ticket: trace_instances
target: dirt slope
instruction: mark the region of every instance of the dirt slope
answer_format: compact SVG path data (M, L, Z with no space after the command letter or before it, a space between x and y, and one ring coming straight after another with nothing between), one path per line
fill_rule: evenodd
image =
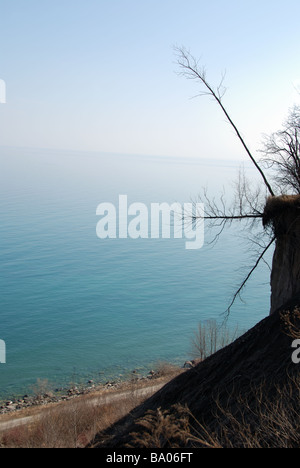
M254 407L257 403L257 398L253 398L254 392L264 384L264 392L259 403L262 408L265 400L276 400L276 388L282 388L286 386L290 379L299 375L300 366L293 363L291 357L293 350L291 346L293 339L287 333L281 317L281 310L294 311L295 306L300 304L300 295L280 310L264 319L244 335L228 346L188 371L175 378L139 407L131 414L124 418L112 427L104 434L98 434L91 448L112 447L124 447L128 444L134 447L143 446L130 435L137 431L141 439L146 429L135 423L139 418L144 417L148 410L155 411L159 408L163 410L169 410L174 405L186 405L197 420L204 424L210 432L218 432L220 425L225 424L227 416L223 412L216 417L217 409L216 400L238 418L241 411L241 404L237 402L241 395L248 400L250 410L246 405L242 413L252 417L249 423L252 432L257 430L258 422L253 414ZM292 400L297 406L299 399L293 396Z

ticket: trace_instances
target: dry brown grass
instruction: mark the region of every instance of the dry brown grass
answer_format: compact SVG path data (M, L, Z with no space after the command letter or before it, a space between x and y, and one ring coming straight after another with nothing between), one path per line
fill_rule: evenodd
M62 405L58 408L48 410L42 413L39 419L30 425L16 427L4 433L1 438L1 443L2 447L11 448L77 448L85 445L93 431L101 428L101 421L105 418L107 409L94 407L75 401L67 405Z
M168 362L163 361L159 361L155 366L154 371L155 371L155 375L159 378L167 378L171 380L172 378L182 372L184 372L183 368L178 367L178 366Z
M36 407L26 411L22 416L35 416L32 423L12 428L0 434L0 448L84 448L92 441L96 434L100 434L106 429L129 413L145 400L146 396L141 395L140 390L165 383L181 370L171 365L160 363L156 371L160 373L158 378L137 382L133 379L124 383L121 389L104 391L74 398L72 400L50 405L46 408L40 407L39 411ZM2 421L10 421L7 415Z
M176 448L180 447L201 448L300 448L300 378L290 378L285 388L274 387L271 392L266 382L258 388L252 389L247 396L241 394L228 396L228 401L225 405L216 399L214 419L211 427L201 424L193 415L187 407L176 405L167 410L148 411L145 415L136 422L140 430L131 434L133 440L129 447L158 448Z
M258 388L251 391L248 396L240 395L236 398L236 403L233 408L232 399L228 400L228 405L222 405L217 401L216 420L220 422L211 432L199 425L197 431L200 437L198 442L194 439L196 446L201 446L202 441L208 441L204 434L210 434L209 444L213 447L218 446L224 448L300 448L300 435L299 431L300 425L300 379L293 377L284 388L278 387L270 389L267 382L262 385Z
M137 422L137 425L142 429L140 431L132 433L133 441L133 445L128 444L129 448L133 447L150 448L160 448L169 447L176 448L181 447L187 443L187 435L190 435L189 422L186 409L179 405L171 408L171 410L161 410L161 407L155 411L149 410L142 419L141 417Z
M281 318L283 325L285 329L285 333L289 336L294 339L299 339L300 337L300 309L299 307L295 307L293 311L285 311L281 312Z
M99 406L80 399L75 399L70 402L50 408L46 411L43 411L38 419L29 425L16 427L7 431L0 436L1 448L78 448L85 447L96 434L102 431L121 417L128 413L136 403L134 397L129 397L120 404L113 403Z

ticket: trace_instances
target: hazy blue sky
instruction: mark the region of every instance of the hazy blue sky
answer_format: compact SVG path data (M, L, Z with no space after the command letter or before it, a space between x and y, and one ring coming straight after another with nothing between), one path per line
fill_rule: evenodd
M252 149L258 149L262 134L278 129L291 104L300 101L294 87L300 87L300 4L299 0L50 0L0 0L1 27L0 32L0 79L5 80L7 88L7 104L0 104L0 145L7 146L52 148L174 156L244 158L244 153L214 102L205 97L189 99L201 89L192 82L178 76L173 46L186 46L206 66L208 80L217 85L225 69L227 91L224 102Z

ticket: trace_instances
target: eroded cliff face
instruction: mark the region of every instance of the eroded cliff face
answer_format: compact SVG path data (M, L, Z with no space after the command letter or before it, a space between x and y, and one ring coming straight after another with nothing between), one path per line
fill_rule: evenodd
M296 294L300 293L300 196L290 196L272 197L268 199L265 209L264 216L264 225L272 225L276 239L276 245L273 260L271 279L271 305L270 314L272 314L279 308L292 299Z

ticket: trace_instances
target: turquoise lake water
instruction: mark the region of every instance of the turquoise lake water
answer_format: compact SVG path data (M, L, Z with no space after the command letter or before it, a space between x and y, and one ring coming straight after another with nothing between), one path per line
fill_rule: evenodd
M239 231L232 228L225 231L215 247L209 246L210 234L205 232L205 246L199 250L185 250L185 239L99 239L96 234L97 217L96 210L99 203L110 202L117 206L119 194L127 194L129 203L140 202L148 206L152 203L190 202L207 185L213 194L219 193L224 185L230 191L239 166L236 162L198 160L37 150L0 149L0 153L0 290L1 306L0 338L6 342L6 364L0 364L0 396L25 393L39 379L46 379L55 387L89 380L104 381L128 376L133 369L149 370L158 362L166 361L182 364L191 357L191 340L199 322L212 318L221 321L232 294L243 278L249 265L249 250ZM247 330L267 315L269 310L269 268L263 263L249 282L242 296L243 302L237 301L231 312L227 326ZM250 178L256 179L255 170L247 166Z

